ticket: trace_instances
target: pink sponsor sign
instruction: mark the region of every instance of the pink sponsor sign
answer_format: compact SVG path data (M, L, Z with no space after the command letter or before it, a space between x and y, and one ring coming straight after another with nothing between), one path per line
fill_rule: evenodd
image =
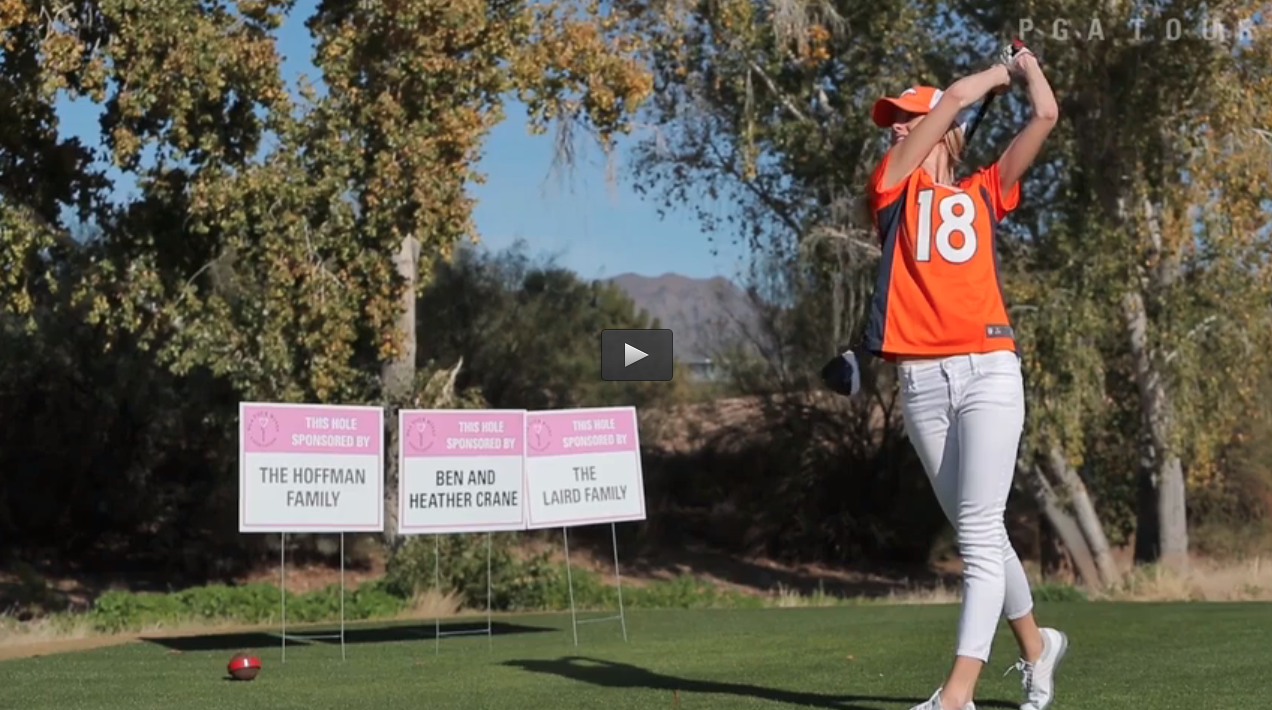
M242 443L244 453L336 453L381 455L383 436L381 412L376 408L277 404L272 403L246 404L241 409Z
M377 531L383 530L383 411L380 407L289 403L241 402L239 407L240 485L240 532L318 532Z
M526 412L526 470L527 528L565 527L646 519L637 414L635 407L610 407Z
M524 529L524 410L480 410L422 409L399 411L401 470L398 480L399 530L404 533L434 534Z
M627 407L613 408L577 409L560 412L532 412L526 421L526 457L531 458L564 455L639 451L639 444L635 409Z
M405 458L506 456L521 456L523 447L524 411L449 410L445 411L413 412L402 414L402 451Z

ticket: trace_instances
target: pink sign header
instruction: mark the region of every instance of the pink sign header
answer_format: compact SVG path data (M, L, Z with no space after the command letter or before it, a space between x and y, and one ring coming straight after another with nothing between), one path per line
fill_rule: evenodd
M527 412L526 455L532 457L618 452L639 452L639 444L637 432L636 409L629 407Z
M240 432L243 451L253 453L337 453L381 455L383 437L382 410L378 408L355 406L270 404L243 404L240 409Z
M402 454L408 458L503 456L522 456L523 447L525 412L518 410L429 410L402 413Z

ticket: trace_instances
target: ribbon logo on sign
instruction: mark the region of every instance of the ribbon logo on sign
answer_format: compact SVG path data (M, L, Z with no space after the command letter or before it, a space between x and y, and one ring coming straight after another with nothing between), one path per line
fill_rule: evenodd
M268 412L258 412L251 417L248 424L248 435L250 440L257 445L266 447L271 445L277 440L279 427L277 420Z
M429 450L433 444L435 440L436 433L434 425L427 419L421 419L413 421L406 436L407 442L415 452L425 452Z
M548 425L540 419L535 419L530 423L529 430L530 431L529 444L531 448L537 451L542 451L548 448L551 442L552 433Z

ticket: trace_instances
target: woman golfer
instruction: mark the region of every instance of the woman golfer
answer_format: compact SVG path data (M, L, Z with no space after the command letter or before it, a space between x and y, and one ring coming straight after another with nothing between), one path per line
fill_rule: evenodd
M999 282L995 246L998 223L1019 204L1020 180L1058 119L1056 101L1033 53L1017 43L992 68L957 80L944 91L920 85L875 102L873 122L891 130L892 144L869 180L868 203L881 241L882 256L865 345L875 355L896 363L902 389L904 422L944 513L956 529L958 547L964 563L964 595L958 628L956 656L947 679L928 700L912 710L972 710L977 679L989 656L1000 613L1006 616L1020 646L1025 698L1021 710L1046 710L1054 696L1054 673L1068 646L1064 633L1036 625L1028 580L1007 535L1004 519L1025 413L1021 367ZM958 180L953 173L963 148L963 129L955 124L957 113L992 92L1006 91L1015 77L1027 85L1033 117L995 163Z

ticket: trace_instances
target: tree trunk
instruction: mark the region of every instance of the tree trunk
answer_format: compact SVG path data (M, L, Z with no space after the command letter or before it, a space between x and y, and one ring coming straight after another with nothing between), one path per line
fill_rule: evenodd
M1147 336L1148 322L1142 293L1132 290L1123 297L1123 313L1129 337L1144 424L1153 448L1152 484L1156 493L1156 514L1158 526L1158 549L1161 563L1174 570L1181 571L1187 567L1188 542L1184 477L1181 461L1173 446L1174 422L1161 373L1149 349Z
M416 308L418 276L419 246L415 237L407 236L402 242L394 259L395 270L404 283L396 326L396 333L400 340L397 356L382 365L382 392L386 406L385 419L387 448L385 490L386 522L383 536L390 553L396 552L402 541L399 531L398 487L399 475L398 445L400 433L398 429L398 412L413 393L416 370L417 337L416 328Z
M1093 587L1098 585L1100 578L1099 571L1087 542L1077 522L1066 512L1041 467L1036 465L1026 467L1024 479L1046 519L1070 555L1081 583Z
M1071 576L1076 580L1077 574L1069 560L1069 556L1054 528L1044 513L1040 512L1037 522L1039 557L1042 574L1046 578L1053 578L1061 576Z
M1149 434L1146 430L1141 433L1140 451L1137 473L1137 508L1135 534L1134 561L1138 564L1153 563L1159 559L1161 550L1160 546L1157 501L1153 444Z
M1101 521L1084 482L1075 470L1068 464L1062 447L1053 444L1049 452L1048 463L1053 477L1061 483L1063 493L1073 511L1076 522L1088 546L1089 552L1098 571L1100 584L1106 587L1114 586L1120 583L1121 576L1115 561L1112 556L1111 549Z

